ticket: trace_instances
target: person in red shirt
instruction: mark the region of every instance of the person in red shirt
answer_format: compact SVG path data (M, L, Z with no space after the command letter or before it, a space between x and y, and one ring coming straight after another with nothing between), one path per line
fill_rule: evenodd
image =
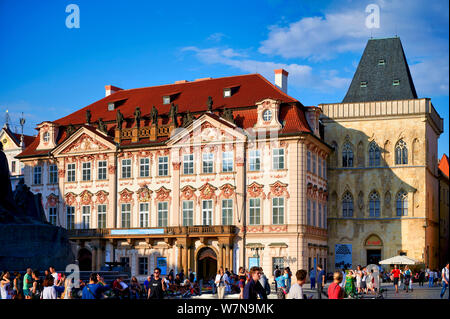
M397 294L398 292L398 285L400 277L400 270L399 270L397 265L394 265L394 269L391 272L392 276L393 275L394 284L396 292Z
M339 284L342 282L343 276L341 272L337 271L336 271L333 276L333 282L328 288L328 299L343 299L344 294L344 290L342 288Z

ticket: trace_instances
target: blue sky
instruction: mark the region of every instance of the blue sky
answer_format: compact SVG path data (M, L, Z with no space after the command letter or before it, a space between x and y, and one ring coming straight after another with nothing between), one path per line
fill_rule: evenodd
M273 69L283 67L289 71L289 94L307 105L342 101L367 41L371 37L401 37L419 97L429 97L444 120L445 130L439 141L439 156L449 152L449 33L448 1L438 0L302 1L298 0L220 1L152 1L54 0L28 1L0 0L0 112L10 111L12 124L18 125L20 113L24 112L26 120L25 131L29 134L35 134L34 126L44 120L55 120L104 97L104 85L110 84L125 88L134 88L172 83L177 80L227 76L258 72L273 82ZM380 29L365 28L366 6L372 3L378 4L381 9ZM66 6L73 3L80 7L80 29L66 28ZM0 124L5 119L0 114Z

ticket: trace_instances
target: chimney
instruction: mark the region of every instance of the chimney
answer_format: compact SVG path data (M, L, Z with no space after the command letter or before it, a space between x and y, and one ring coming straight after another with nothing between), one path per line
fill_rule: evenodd
M287 94L287 86L288 74L289 74L286 70L282 69L276 69L275 71L274 69L275 75L275 85L282 91Z
M106 97L118 91L123 90L123 89L110 85L106 85L105 88L105 97Z

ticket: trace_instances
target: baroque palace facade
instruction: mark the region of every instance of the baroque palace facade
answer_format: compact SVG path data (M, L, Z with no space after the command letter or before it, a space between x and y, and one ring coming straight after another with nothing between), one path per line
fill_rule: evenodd
M287 94L287 71L275 70L275 86L258 74L213 79L209 78L192 81L179 81L170 85L126 90L106 85L106 97L63 118L38 124L38 137L18 157L25 165L25 181L33 191L42 193L47 217L50 222L67 228L81 269L98 270L107 262L122 261L130 265L132 274L144 279L153 267L160 266L164 273L192 269L201 278L210 278L220 266L237 271L239 266L261 265L269 275L276 266L290 266L291 270L311 268L315 257L319 263L327 263L327 158L332 149L321 138L319 125L320 107L306 107Z
M418 98L401 43L399 38L369 40L347 94L342 103L319 105L323 112L321 120L325 128L325 142L333 147L335 151L329 158L329 232L328 268L340 268L345 265L366 265L397 255L406 255L424 263L432 268L442 267L438 264L441 251L439 229L440 218L439 207L438 154L437 141L443 130L443 121L428 98ZM448 207L445 213L448 217Z

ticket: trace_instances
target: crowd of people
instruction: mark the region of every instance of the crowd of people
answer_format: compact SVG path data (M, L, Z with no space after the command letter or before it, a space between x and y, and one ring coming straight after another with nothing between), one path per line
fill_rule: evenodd
M122 276L117 276L111 284L107 284L103 278L97 273L90 274L88 282L80 281L76 284L63 273L57 273L54 267L50 267L41 274L37 270L28 269L22 278L22 273L3 271L0 277L0 299L102 299L107 298L130 299L160 299L168 297L180 296L186 298L202 294L203 281L199 282L195 273L190 268L186 276L183 271L176 274L171 269L167 276L162 276L160 268L155 268L153 273L141 284L134 275L126 284ZM395 293L399 293L401 285L407 293L412 290L412 284L413 280L423 286L424 281L429 280L429 287L443 286L439 297L443 297L449 285L449 263L439 272L427 269L414 272L407 265L401 269L396 264L390 272L379 271L381 278L377 281L373 269L368 269L359 265L355 269L336 271L333 275L333 281L325 293L324 288L326 284L326 274L321 264L309 272L311 289L316 290L316 285L320 295L324 294L329 299L360 298L364 295L379 295L380 289L379 285L385 275L387 280L392 281L395 288ZM225 298L225 294L238 294L240 299L267 299L272 290L268 278L261 267L253 267L248 271L241 266L237 274L226 269L220 267L215 277L204 286L210 286L219 299ZM275 268L273 275L275 292L278 299L306 299L303 289L308 274L306 270L297 270L294 280L289 266L283 269Z

